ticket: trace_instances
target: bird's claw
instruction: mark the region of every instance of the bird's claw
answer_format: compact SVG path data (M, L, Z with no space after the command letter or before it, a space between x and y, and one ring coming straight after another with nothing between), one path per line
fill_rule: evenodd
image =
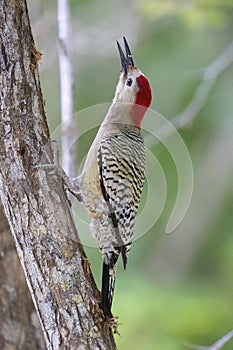
M118 330L119 323L117 322L118 318L118 316L114 317L112 317L107 319L107 323L108 327L112 329L114 334L116 334L120 336L120 334Z
M75 196L78 201L82 202L82 196L80 192L80 187L78 182L78 177L74 178L70 178L65 172L59 163L59 151L57 142L53 140L51 143L52 156L52 160L51 164L50 161L49 157L45 151L44 155L48 161L48 163L41 164L35 165L32 166L33 169L43 170L47 170L49 175L57 175L61 177L66 191L68 191L74 196Z

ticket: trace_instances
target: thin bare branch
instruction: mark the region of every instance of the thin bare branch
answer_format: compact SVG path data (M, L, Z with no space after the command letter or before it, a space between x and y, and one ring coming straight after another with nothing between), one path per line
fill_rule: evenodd
M75 175L76 148L72 146L75 141L76 134L75 123L73 117L73 73L71 51L71 46L70 21L71 23L69 4L69 0L58 0L57 3L58 28L59 42L59 56L60 78L61 113L62 131L61 139L62 147L63 168L70 176Z
M232 338L233 338L233 330L232 330L224 336L211 346L210 347L199 345L193 344L189 342L184 342L184 343L189 349L200 350L218 350L222 349L225 344Z
M196 118L198 114L204 106L213 87L216 81L216 80L223 71L228 68L233 61L233 40L222 53L213 61L206 67L203 73L202 78L194 93L194 96L184 110L169 120L170 124L168 123L164 124L156 130L156 135L158 135L158 139L162 139L169 136L174 132L174 128L170 127L171 123L176 129L180 129L186 126L192 122ZM146 143L148 147L153 146L156 141L151 135L147 135L146 139Z
M233 61L233 40L222 53L213 61L207 66L203 73L202 79L196 89L194 95L192 99L186 108L180 113L175 116L170 120L175 127L179 129L185 126L191 122L198 114L205 104L210 93L218 77Z
M188 349L199 350L208 350L209 348L205 346L194 344L187 341L184 341L183 343Z
M223 345L225 345L232 337L233 339L233 330L232 330L220 339L207 350L218 350L222 349Z

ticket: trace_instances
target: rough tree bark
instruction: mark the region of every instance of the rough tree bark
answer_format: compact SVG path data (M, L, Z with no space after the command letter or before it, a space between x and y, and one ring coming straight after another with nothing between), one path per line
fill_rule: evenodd
M43 170L36 169L32 166L43 163L43 159L52 161L51 147L49 139L49 132L44 111L44 106L40 86L37 65L40 54L36 51L31 32L27 9L26 0L0 0L0 93L0 163L0 193L5 212L14 238L17 250L43 331L47 349L116 349L111 330L102 317L102 313L99 307L99 294L89 269L85 254L79 241L71 215L69 202L64 191L61 176L48 174Z
M0 202L0 349L23 350L44 350L45 346L43 336L38 319L26 282L15 248L14 241L6 218L4 214L2 205Z

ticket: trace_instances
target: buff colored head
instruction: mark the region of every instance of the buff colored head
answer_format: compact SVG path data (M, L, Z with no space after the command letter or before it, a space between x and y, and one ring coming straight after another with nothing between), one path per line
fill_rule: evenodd
M124 40L126 55L124 53L118 41L117 42L119 52L121 60L121 65L122 67L119 82L117 86L115 95L114 102L128 103L132 105L130 109L130 115L132 123L137 127L140 127L142 120L147 109L150 106L152 98L150 85L147 79L141 71L140 69L135 66L130 49L125 37L124 36Z

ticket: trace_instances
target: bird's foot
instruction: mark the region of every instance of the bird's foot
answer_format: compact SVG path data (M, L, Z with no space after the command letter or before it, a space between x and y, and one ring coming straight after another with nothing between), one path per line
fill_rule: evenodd
M79 202L83 202L82 194L81 194L80 190L79 181L79 177L74 178L70 178L65 172L62 168L62 176L63 182L65 186L66 191L69 191Z
M91 272L89 259L83 256L82 257L82 263L84 272L86 276L90 276Z
M119 323L117 322L118 318L118 316L115 317L107 318L107 323L108 327L112 329L114 334L116 334L120 336L120 334L118 330Z
M82 202L82 196L80 190L79 181L79 177L73 178L69 177L62 168L59 163L59 151L57 142L53 140L51 142L52 158L52 162L48 155L45 151L43 155L46 158L45 163L32 166L32 168L40 170L45 170L47 171L49 175L57 175L61 177L66 191L68 191L74 196L75 196L78 201Z

